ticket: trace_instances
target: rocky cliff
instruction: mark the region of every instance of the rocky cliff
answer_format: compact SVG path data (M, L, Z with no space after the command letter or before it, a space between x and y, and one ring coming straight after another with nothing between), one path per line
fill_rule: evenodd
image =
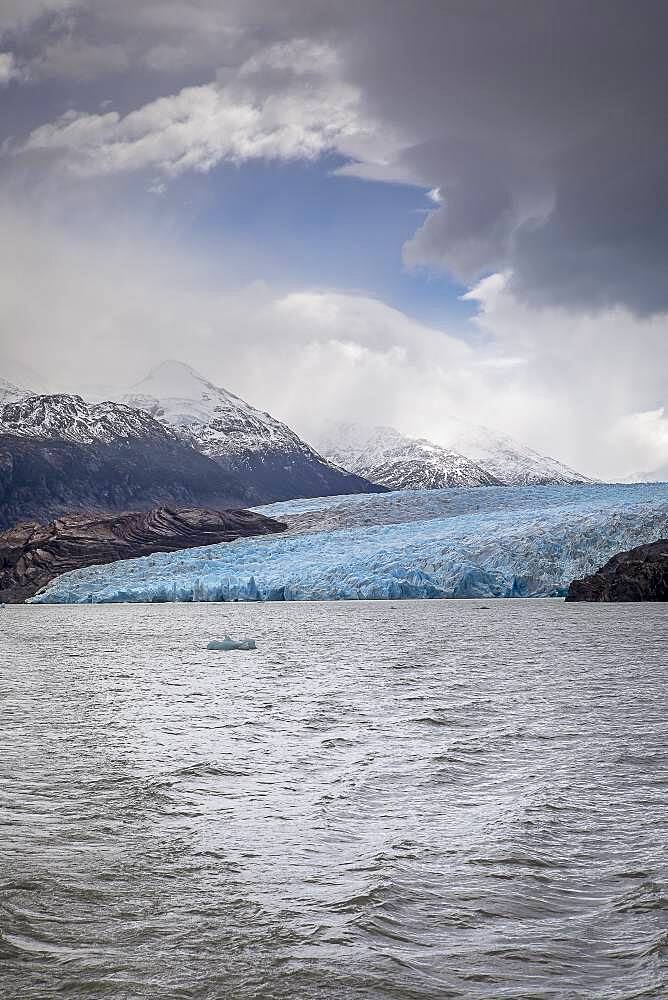
M571 583L565 601L613 602L668 601L668 538L618 553L595 573Z
M85 566L111 563L117 560L231 541L241 537L268 534L285 530L285 525L271 518L244 510L223 511L185 507L172 508L163 506L146 512L134 512L117 515L81 514L62 517L48 524L29 523L20 525L0 535L0 600L9 603L19 603L32 596L51 580L63 573Z

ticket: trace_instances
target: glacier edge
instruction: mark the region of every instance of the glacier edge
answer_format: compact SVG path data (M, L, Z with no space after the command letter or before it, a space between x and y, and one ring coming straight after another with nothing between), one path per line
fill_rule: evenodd
M573 578L590 573L616 552L668 534L668 483L649 485L451 489L289 501L257 509L289 522L289 531L279 536L263 536L72 571L52 581L31 603L92 603L201 601L343 600L425 598L562 596Z

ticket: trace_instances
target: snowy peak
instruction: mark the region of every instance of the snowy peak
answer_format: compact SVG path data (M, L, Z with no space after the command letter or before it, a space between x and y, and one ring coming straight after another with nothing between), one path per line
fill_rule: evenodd
M510 485L566 485L592 482L554 459L544 456L500 432L449 418L447 427L448 447L423 439L410 438L389 427L368 427L347 423L332 423L327 427L318 443L323 453L332 461L345 468L391 489L432 489L455 486Z
M129 389L123 400L146 409L155 409L157 417L171 423L186 425L196 422L206 422L214 417L217 408L243 402L225 390L208 381L188 365L175 361L165 361L152 370L147 376Z
M267 414L257 409L227 390L210 382L189 366L180 362L166 361L151 371L148 376L130 389L123 399L126 404L143 409L162 422L175 428L199 449L211 457L234 454L239 456L261 451L280 451L284 450L311 451L289 427Z
M127 404L144 410L175 431L180 438L252 487L260 496L270 500L379 491L371 483L331 465L286 425L223 388L216 386L187 365L171 361L159 365L144 379L131 388L123 398Z
M95 442L104 443L130 439L170 438L174 436L149 415L122 404L112 402L92 403L86 402L81 396L68 394L28 396L0 407L0 432L25 437L66 441L87 444Z
M194 398L205 389L216 391L216 387L202 376L193 368L186 363L174 360L166 360L153 368L148 375L133 387L139 391L149 390L165 396L181 396L185 398Z
M484 486L499 485L499 480L477 464L458 452L442 447L424 439L412 439L389 427L365 427L350 423L333 423L328 426L318 443L324 454L332 461L344 468L392 490L415 489L437 489L456 486Z
M467 455L499 480L508 485L568 485L593 481L555 459L541 454L503 433L484 426L471 424L449 417L444 432L449 446Z

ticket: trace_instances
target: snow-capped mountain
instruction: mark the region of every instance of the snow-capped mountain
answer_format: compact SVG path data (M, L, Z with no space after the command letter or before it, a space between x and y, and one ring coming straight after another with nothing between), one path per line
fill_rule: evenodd
M28 519L49 520L66 512L139 510L165 503L190 506L241 507L258 502L258 496L249 486L179 438L177 434L146 413L116 402L90 403L75 395L60 394L31 396L0 406L0 528Z
M503 433L484 426L471 424L449 417L442 432L450 447L466 455L506 485L568 485L580 483L592 483L591 479L584 476L555 459L541 454Z
M211 383L186 364L167 360L151 371L148 376L133 386L123 398L124 402L149 413L164 424L178 429L181 434L193 440L202 451L213 456L223 453L240 457L259 450L266 451L307 448L289 428L269 415L258 410L230 392Z
M107 443L129 439L166 438L175 439L175 434L145 412L133 408L127 405L113 402L88 403L81 396L69 394L27 396L5 404L0 410L0 432L24 437L56 439L75 443L88 444L95 442Z
M331 423L323 432L317 443L323 453L333 462L391 490L418 489L437 489L456 486L485 486L500 485L500 481L479 465L455 451L445 448L423 439L410 438L390 427L365 427L351 423Z
M123 402L145 411L167 426L175 429L180 438L233 474L244 480L265 500L365 492L377 490L372 484L329 463L287 426L270 415L257 409L225 389L214 385L189 366L174 360L162 363L123 396Z
M658 482L668 482L668 462L658 467L649 470L645 470L629 473L618 481L631 484L639 483Z
M412 439L389 427L369 427L348 423L330 423L317 443L326 456L343 467L394 489L431 489L450 486L501 485L567 485L592 481L554 459L544 456L500 432L449 418L445 432L449 434L448 448L423 439Z

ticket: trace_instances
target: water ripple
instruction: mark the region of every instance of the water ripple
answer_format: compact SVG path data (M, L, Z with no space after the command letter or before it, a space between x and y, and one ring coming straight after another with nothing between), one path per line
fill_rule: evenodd
M0 801L0 995L11 1000L100 997L112 1000L537 1000L665 1000L668 892L663 844L668 793L665 681L667 611L661 605L579 607L555 601L455 602L6 608L2 618ZM256 636L259 651L222 656L205 650L208 638L226 631Z

